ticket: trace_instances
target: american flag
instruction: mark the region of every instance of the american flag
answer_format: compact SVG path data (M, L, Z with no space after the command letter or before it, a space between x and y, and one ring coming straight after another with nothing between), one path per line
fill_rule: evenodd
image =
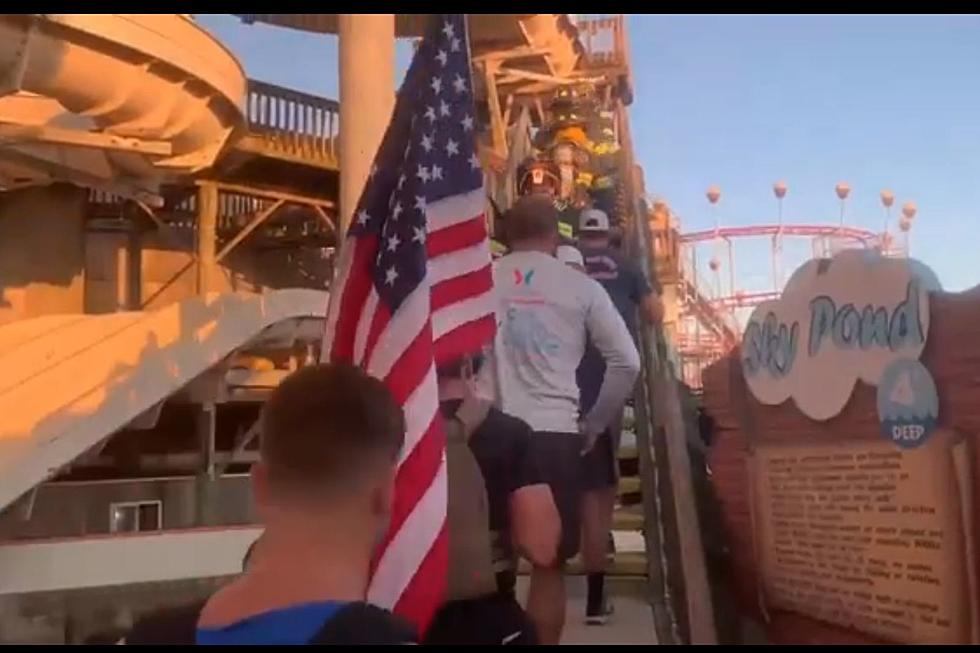
M475 117L464 15L439 15L417 51L396 101L395 108L342 248L327 315L323 354L331 361L355 363L386 383L403 407L407 424L406 441L399 460L391 527L383 543L371 581L367 599L413 620L424 630L444 598L447 565L445 440L439 413L435 365L477 351L494 336L490 245L484 211L483 177L475 149Z

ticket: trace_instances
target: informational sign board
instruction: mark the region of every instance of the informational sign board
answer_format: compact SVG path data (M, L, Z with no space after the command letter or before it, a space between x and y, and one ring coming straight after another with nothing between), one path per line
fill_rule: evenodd
M844 250L833 258L809 260L792 275L779 299L758 305L749 319L742 342L742 368L749 390L762 404L777 405L791 398L803 414L815 420L827 420L838 414L847 403L858 380L877 387L884 376L889 379L888 393L879 406L890 414L880 416L889 423L887 437L897 442L907 435L904 446L924 443L938 416L938 401L934 401L935 390L927 370L917 362L930 332L929 292L939 288L935 275L919 262L906 259L885 258L872 251Z
M952 433L937 430L936 437L914 450L898 449L887 441L864 440L842 443L759 445L751 458L752 506L763 599L766 608L787 610L899 643L977 643L976 607L977 603L971 468L967 443L957 442Z

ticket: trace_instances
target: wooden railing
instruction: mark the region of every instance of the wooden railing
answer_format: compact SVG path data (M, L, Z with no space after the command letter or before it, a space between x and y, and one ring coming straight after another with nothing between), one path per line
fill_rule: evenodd
M335 164L337 159L337 139L339 132L339 103L333 100L255 80L249 80L245 113L250 133L261 137L266 145L280 153L297 158Z
M583 46L587 63L592 66L607 67L621 66L626 67L628 63L628 51L625 27L625 18L622 14L613 16L578 20L577 25L579 33L579 39Z

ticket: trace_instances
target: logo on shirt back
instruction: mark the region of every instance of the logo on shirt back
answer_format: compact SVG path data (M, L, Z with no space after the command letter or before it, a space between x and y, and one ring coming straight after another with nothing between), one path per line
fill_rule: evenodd
M524 272L518 269L513 270L514 273L515 285L522 286L520 285L529 286L534 273L534 269L531 269Z

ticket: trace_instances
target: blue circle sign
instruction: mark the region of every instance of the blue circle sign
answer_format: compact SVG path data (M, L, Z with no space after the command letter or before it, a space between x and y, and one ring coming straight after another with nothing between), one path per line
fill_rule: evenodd
M898 359L889 364L883 372L877 388L877 411L882 435L902 448L916 448L926 442L938 423L938 395L934 381L928 369L916 359Z

